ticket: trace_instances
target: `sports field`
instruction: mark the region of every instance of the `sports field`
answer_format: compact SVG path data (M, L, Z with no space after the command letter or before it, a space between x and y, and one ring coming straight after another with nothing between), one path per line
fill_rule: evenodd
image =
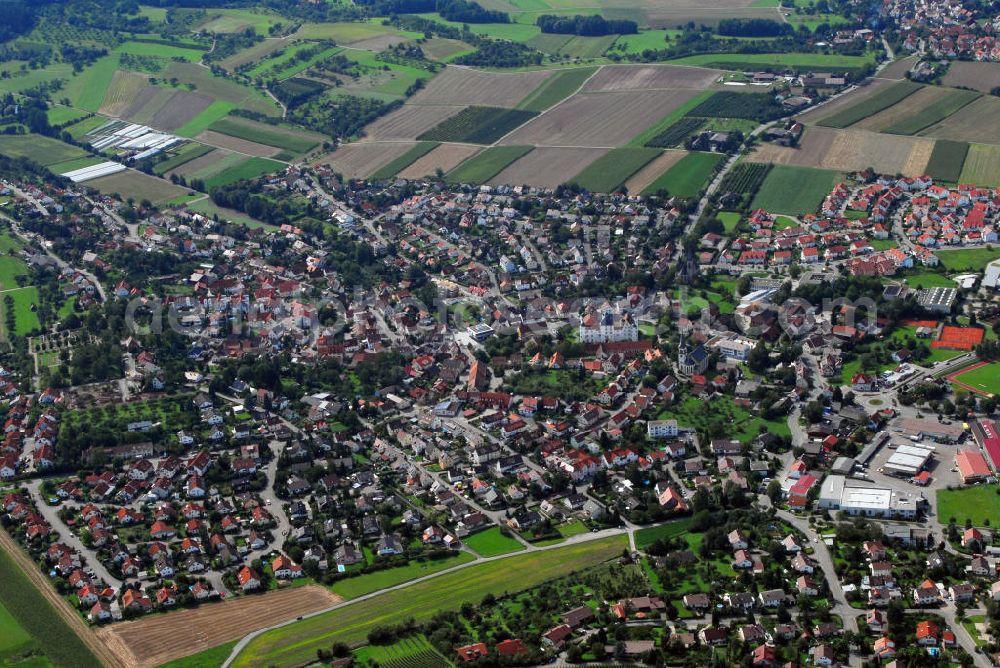
M997 493L1000 487L996 485L980 485L961 489L942 489L937 491L937 504L938 522L943 525L947 525L953 517L958 527L963 527L967 519L971 520L973 525L980 527L987 526L996 527L1000 521L1000 497Z
M948 376L948 380L961 387L981 394L994 395L1000 394L1000 361L994 361L977 364Z
M479 602L485 594L527 589L573 571L596 565L617 556L627 544L623 535L564 547L503 558L483 564L478 564L398 590L392 591L265 633L251 641L231 665L237 668L262 665L291 666L314 661L318 648L328 648L334 642L360 643L364 641L369 631L376 627L396 623L409 618L423 620L442 610L455 609L465 602Z
M464 544L482 556L487 557L523 550L525 548L517 540L504 535L499 527L493 527L484 531L469 536L464 539Z
M969 351L982 342L985 332L981 327L964 327L945 325L942 329L941 333L938 339L932 343L932 348L940 348Z

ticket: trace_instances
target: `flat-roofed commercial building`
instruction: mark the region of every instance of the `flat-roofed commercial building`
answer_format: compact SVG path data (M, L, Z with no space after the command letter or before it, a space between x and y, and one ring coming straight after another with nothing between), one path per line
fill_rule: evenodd
M883 467L887 473L896 475L912 477L924 469L927 463L933 455L935 449L931 446L904 444L898 446Z
M862 515L872 517L914 519L923 501L922 496L889 488L869 486L849 485L848 479L843 476L830 475L823 482L817 504L820 509L841 510L851 515Z

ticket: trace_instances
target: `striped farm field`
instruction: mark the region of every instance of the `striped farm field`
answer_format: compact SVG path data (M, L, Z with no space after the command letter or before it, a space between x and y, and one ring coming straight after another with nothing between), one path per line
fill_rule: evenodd
M970 144L968 152L960 176L960 181L964 183L974 183L978 185L995 187L1000 185L1000 146L983 144Z
M483 148L477 145L461 144L440 144L397 173L400 178L417 179L427 177L436 178L438 174L444 174L450 172L454 169L480 152Z
M847 108L825 117L818 121L819 125L836 128L845 128L872 116L898 103L921 88L919 84L907 81L894 84L870 96Z
M117 116L130 106L135 98L148 84L148 76L139 73L121 70L116 70L100 107L100 113L112 116Z
M212 131L253 142L287 150L296 153L303 153L309 151L322 141L322 137L313 133L278 127L238 117L229 116L211 124L208 129Z
M486 182L498 174L508 166L531 151L533 147L529 146L496 146L487 149L463 162L447 174L448 181L455 183L463 183L478 184Z
M945 96L921 107L914 114L883 129L885 133L905 135L913 135L945 119L981 96L979 92L963 90L947 89L951 91Z
M613 192L619 189L630 177L656 158L662 153L658 149L644 148L617 148L610 151L586 167L574 177L573 182L592 192Z
M405 144L403 146L408 147L405 152L380 167L371 174L370 178L375 179L384 179L393 177L421 157L434 149L438 144L434 142L419 142L413 145Z
M641 194L655 194L663 190L672 196L687 198L696 197L708 183L719 164L726 158L721 154L693 152L686 155L667 170L645 188Z

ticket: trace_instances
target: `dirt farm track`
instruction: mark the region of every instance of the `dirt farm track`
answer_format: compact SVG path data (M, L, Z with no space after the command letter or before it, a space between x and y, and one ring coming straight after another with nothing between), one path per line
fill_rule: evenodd
M334 605L343 599L316 584L241 597L220 603L210 603L194 608L147 616L135 620L117 623L98 629L97 635L119 659L118 665L139 668L149 668L241 638L252 631Z

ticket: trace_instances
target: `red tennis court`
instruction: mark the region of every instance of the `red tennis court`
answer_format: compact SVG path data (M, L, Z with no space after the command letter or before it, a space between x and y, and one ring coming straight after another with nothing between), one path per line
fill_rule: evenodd
M982 341L985 333L983 329L976 327L960 327L945 325L942 330L938 340L932 342L932 348L941 348L959 350L971 350Z

